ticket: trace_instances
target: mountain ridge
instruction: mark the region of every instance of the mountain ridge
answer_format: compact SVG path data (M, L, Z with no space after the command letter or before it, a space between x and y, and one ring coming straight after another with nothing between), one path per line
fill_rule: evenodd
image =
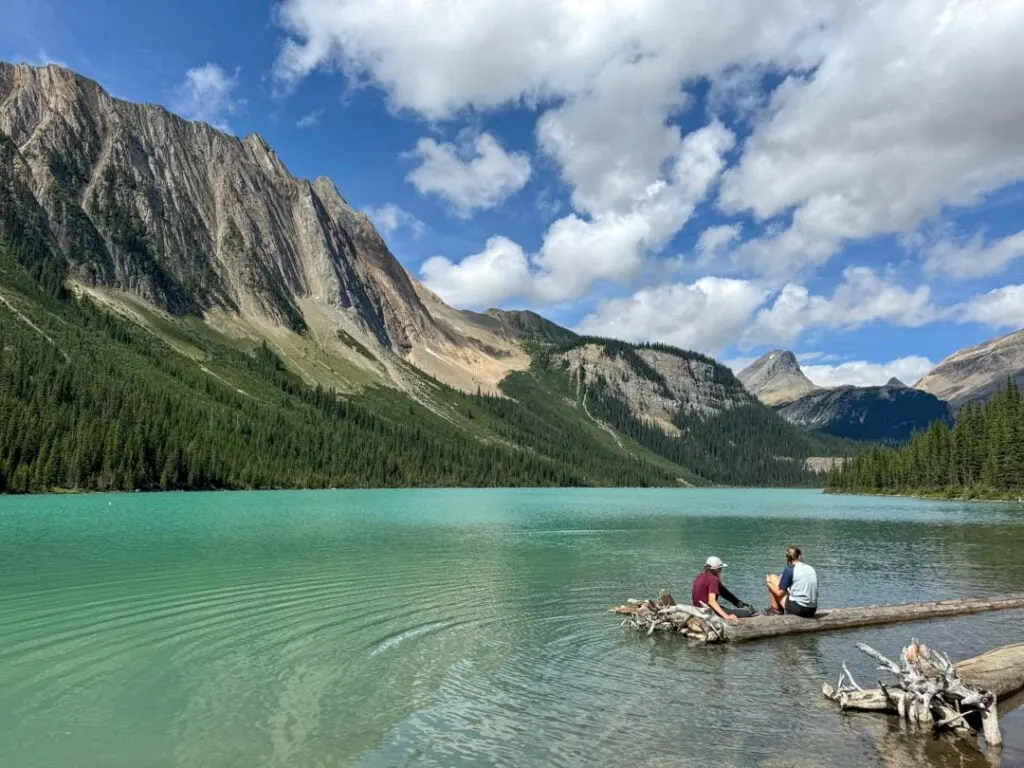
M806 378L793 351L779 349L767 353L741 371L738 376L749 391L791 423L811 430L838 437L863 441L899 442L909 439L915 432L925 429L935 420L949 420L948 407L932 394L909 388L895 376L882 386L864 387L850 385L819 387Z
M111 97L99 84L56 65L39 68L0 62L0 133L9 139L7 167L23 184L16 203L25 216L46 222L57 248L71 264L71 278L85 286L123 292L176 315L232 315L249 333L275 341L267 326L304 333L312 323L339 327L371 351L386 350L415 363L439 358L444 364L430 372L467 391L480 387L492 390L505 372L502 355L495 356L431 314L419 296L418 285L393 256L367 216L352 209L330 179L321 176L311 181L293 177L279 156L258 133L238 140L203 123L188 121L157 105L139 105ZM330 354L352 357L328 332L317 338ZM386 369L379 383L401 387L405 382Z
M881 386L869 387L843 386L815 391L776 408L777 412L792 423L838 437L863 441L901 442L910 439L914 433L927 429L935 421L951 421L948 406L932 394L900 385L890 383Z
M914 385L916 389L929 392L949 402L954 410L958 410L968 403L988 398L1005 387L1007 380L1012 377L1019 386L1024 385L1024 330L1018 330L973 346L958 350L946 358Z
M63 488L106 490L420 484L705 485L814 484L805 462L812 456L845 455L852 447L794 428L748 394L732 372L705 355L673 348L583 337L528 310L465 311L452 308L403 268L366 216L352 209L330 179L296 179L262 136L232 137L162 109L113 99L97 84L62 68L0 64L0 331L13 352L1 354L0 399L0 489L19 492ZM33 382L44 382L39 397L26 398Z

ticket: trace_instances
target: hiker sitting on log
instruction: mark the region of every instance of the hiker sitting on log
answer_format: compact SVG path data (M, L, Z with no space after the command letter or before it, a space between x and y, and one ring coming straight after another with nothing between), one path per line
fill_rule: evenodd
M694 581L691 592L692 604L696 607L702 607L706 605L725 620L732 622L755 615L754 609L748 604L740 600L727 589L721 582L721 572L726 565L719 557L711 556L707 560L703 570ZM719 603L719 596L733 604L735 608L726 608Z
M818 584L815 570L810 566L802 562L802 553L800 547L788 547L786 555L787 565L781 576L777 574L770 574L765 577L770 597L771 607L768 612L772 614L786 614L799 616L805 618L812 618L816 615L818 591Z

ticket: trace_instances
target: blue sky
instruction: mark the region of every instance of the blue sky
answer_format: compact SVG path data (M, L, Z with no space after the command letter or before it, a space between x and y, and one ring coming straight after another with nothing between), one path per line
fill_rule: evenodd
M0 0L0 58L38 63L59 62L94 78L117 97L157 103L238 134L262 133L297 176L331 176L351 204L371 214L402 264L450 302L462 307L530 307L572 328L636 340L661 340L713 354L736 365L776 346L796 350L818 384L882 382L894 375L912 381L951 351L1024 326L1024 99L1015 97L1024 78L1024 4L1008 0L872 2L717 3L712 0L544 0L404 3L393 0L285 0L278 4L233 0L155 4L107 0Z

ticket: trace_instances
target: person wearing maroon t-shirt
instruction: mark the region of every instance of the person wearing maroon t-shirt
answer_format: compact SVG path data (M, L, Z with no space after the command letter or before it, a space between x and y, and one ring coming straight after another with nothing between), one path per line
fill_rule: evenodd
M731 622L737 621L742 617L749 617L754 615L753 609L734 596L721 582L721 572L726 565L720 558L713 556L707 559L704 569L694 581L691 592L692 604L696 607L702 607L706 605L722 618ZM729 601L737 608L727 609L719 603L719 597Z

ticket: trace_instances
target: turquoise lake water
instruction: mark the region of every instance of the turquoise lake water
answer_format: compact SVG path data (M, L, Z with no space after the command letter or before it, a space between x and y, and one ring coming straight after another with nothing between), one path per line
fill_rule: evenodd
M863 683L879 677L853 647L860 640L894 655L913 635L959 659L1024 638L1022 611L709 648L670 637L641 637L620 628L609 607L668 588L680 598L710 553L726 560L726 584L751 603L765 605L764 574L782 569L785 546L798 543L819 575L823 607L1024 591L1024 507L824 496L814 491L703 490L411 490L14 497L0 499L0 766L80 768L438 765L644 766L649 765L790 766L992 765L965 745L904 733L890 718L839 714L819 693L846 660ZM1004 717L1003 766L1024 765L1024 717L1020 709Z

